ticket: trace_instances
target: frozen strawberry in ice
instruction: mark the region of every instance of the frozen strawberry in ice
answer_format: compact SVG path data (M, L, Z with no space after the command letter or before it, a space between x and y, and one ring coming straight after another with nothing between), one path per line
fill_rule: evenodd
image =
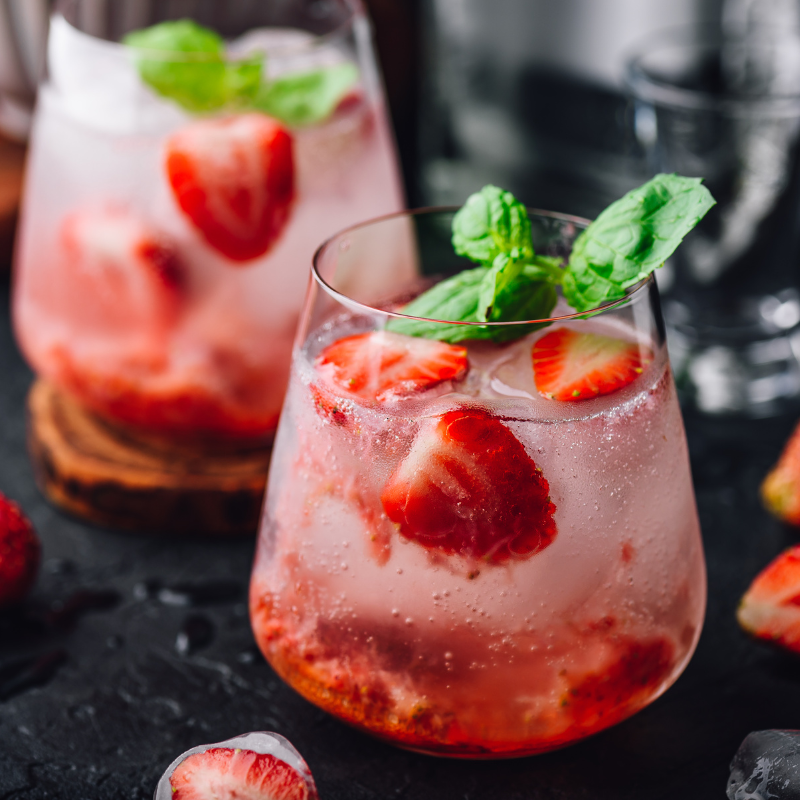
M537 390L546 398L563 401L585 400L612 393L630 384L643 372L643 368L652 361L652 353L647 348L626 340L593 333L580 333L568 328L558 328L537 339L532 352L534 374Z
M742 598L737 613L737 619L744 630L759 639L800 654L800 545L796 545L779 555L756 577Z
M289 219L295 195L295 171L292 135L277 121L261 113L248 113L228 117L196 120L172 135L166 143L166 171L174 197L180 208L211 247L233 261L246 262L264 255L275 244Z
M92 302L80 304L85 310L84 320L94 317L118 328L126 325L135 329L163 328L173 322L182 306L187 286L187 272L176 248L164 235L131 211L121 206L109 205L79 209L67 215L62 223L61 240L66 261L70 268L69 289L77 298L92 298Z
M548 482L523 445L500 419L480 408L461 408L423 422L409 453L393 473L383 490L381 500L387 515L397 525L402 536L441 553L500 563L529 557L550 545L556 536L555 506L551 500Z
M18 505L0 493L0 608L16 603L25 597L35 582L41 558L41 548L39 540L31 524Z
M426 390L449 381L457 381L464 377L468 369L467 349L434 340L411 337L385 331L373 331L341 338L327 347L317 358L315 364L318 374L329 387L349 398L369 402L384 402Z
M318 794L309 768L296 749L282 736L269 732L257 732L245 734L217 744L203 745L189 750L173 762L159 781L154 800L318 800Z

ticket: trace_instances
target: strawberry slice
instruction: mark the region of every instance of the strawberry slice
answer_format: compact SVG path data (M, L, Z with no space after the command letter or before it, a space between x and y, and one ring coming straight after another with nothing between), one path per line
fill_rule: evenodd
M210 246L233 261L244 262L264 255L276 242L288 221L295 192L293 145L291 134L271 117L257 113L249 113L230 117L197 120L174 134L166 143L166 171L175 198L179 206Z
M521 443L499 419L479 408L461 408L446 413L439 418L424 421L409 453L390 478L381 495L384 509L391 520L397 524L401 535L430 549L449 555L456 554L497 564L529 557L550 545L556 536L555 507L550 498L548 483Z
M64 218L61 230L61 241L66 260L70 267L73 286L120 322L125 320L148 323L167 323L173 319L182 305L187 283L186 271L177 251L165 237L129 210L115 206L79 209Z
M27 518L17 504L8 499L0 492L0 607L16 603L23 599L34 583L38 570L41 554L40 542Z
M303 774L284 761L271 754L258 753L248 749L213 747L189 756L176 767L169 779L173 800L276 800L317 800L318 796L310 775Z
M328 386L347 397L368 402L383 402L429 389L443 382L461 380L468 370L467 349L440 342L383 331L374 331L342 338L327 347L316 359L317 372Z
M788 649L800 654L800 545L796 545L780 555L757 576L741 600L736 617L743 629L755 637Z
M778 462L762 483L761 492L762 498L768 510L779 518L791 524L800 526L800 424L793 432L782 453Z
M568 328L558 328L548 333L535 342L532 353L535 382L540 394L547 398L562 401L585 400L614 392L630 384L653 359L652 352L645 347L629 341L592 333L580 333Z

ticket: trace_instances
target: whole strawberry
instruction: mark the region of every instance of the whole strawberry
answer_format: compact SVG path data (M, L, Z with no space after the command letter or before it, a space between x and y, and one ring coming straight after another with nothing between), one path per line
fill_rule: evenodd
M10 500L0 493L0 608L22 600L34 584L41 558L41 548L39 540L30 523L17 504Z

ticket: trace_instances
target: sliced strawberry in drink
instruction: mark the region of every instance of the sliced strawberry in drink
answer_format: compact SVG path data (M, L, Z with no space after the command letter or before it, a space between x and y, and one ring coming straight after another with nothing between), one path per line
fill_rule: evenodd
M276 242L288 221L295 193L295 174L292 137L289 132L274 119L258 112L222 118L197 120L175 133L166 143L166 171L176 202L209 245L233 261L244 262L264 255Z
M342 338L327 347L317 358L315 363L318 373L328 387L348 398L370 402L383 402L429 389L447 381L456 381L464 377L468 369L467 349L440 342L383 331L374 331Z
M585 400L612 393L630 384L653 359L651 351L637 343L593 333L580 333L568 328L558 328L546 334L535 342L532 353L534 374L537 390L546 398L563 401Z
M70 278L75 289L81 284L81 294L92 299L92 305L100 306L118 320L132 319L161 323L168 323L179 310L186 291L187 273L176 249L163 235L126 208L114 206L76 210L65 218L61 230L61 242L66 259L72 270Z
M527 558L549 546L556 536L555 507L549 496L549 484L517 438L498 418L479 408L463 408L448 412L439 418L423 422L410 451L391 476L381 495L383 506L390 519L397 524L401 535L434 551L497 563Z
M778 556L757 576L741 600L736 617L743 629L755 637L800 654L800 545L796 545Z
M318 795L310 776L302 773L274 755L236 748L213 747L209 749L190 755L175 768L169 779L173 800L260 800L317 800Z
M590 729L599 723L610 724L610 720L627 715L633 705L645 701L666 679L674 665L674 646L665 637L642 641L625 637L615 637L615 653L611 660L596 671L581 676L562 699L561 705L568 710L575 723ZM567 679L572 677L567 671Z

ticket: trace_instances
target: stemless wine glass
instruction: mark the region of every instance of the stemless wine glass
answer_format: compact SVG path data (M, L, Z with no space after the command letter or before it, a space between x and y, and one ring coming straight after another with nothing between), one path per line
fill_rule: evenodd
M18 342L37 373L107 420L169 437L265 440L274 432L289 372L290 354L314 243L357 220L402 209L402 192L366 17L359 0L295 0L279 3L220 0L169 4L130 0L61 0L53 17L48 49L48 70L36 110L15 269L14 314ZM217 55L131 46L120 41L131 32L178 16L212 29L224 39L227 63ZM331 68L350 82L327 111L309 115L303 93L329 81ZM273 93L256 104L257 85ZM277 121L262 109L283 109ZM217 102L220 91L230 92L230 102Z
M251 618L258 644L277 673L305 697L343 720L403 747L433 754L467 757L519 756L561 747L619 722L649 704L672 684L687 664L699 637L705 606L705 569L685 437L669 364L656 284L652 277L634 287L626 298L586 314L574 314L560 298L552 319L487 325L431 320L415 323L424 337L405 335L411 321L397 310L439 276L475 267L451 251L452 209L399 214L351 228L327 241L316 254L307 304L295 344L292 376L277 436L251 587ZM633 370L616 390L586 399L562 400L542 395L533 362L568 339L625 353ZM535 252L565 257L586 221L550 213L531 212Z

